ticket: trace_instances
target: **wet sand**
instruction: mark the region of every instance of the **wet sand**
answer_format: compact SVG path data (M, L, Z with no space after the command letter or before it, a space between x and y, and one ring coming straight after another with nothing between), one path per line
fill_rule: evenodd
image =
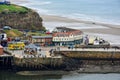
M108 29L103 28L99 29L101 28L97 28L91 29L92 27L90 29L84 28L86 29L81 29L82 31L87 32L98 33L111 34L116 35L120 35L120 25L118 25L103 23L98 22L86 21L81 20L66 18L68 17L64 17L49 15L40 15L43 19L44 22L49 22L53 23L56 22L70 24L68 23L72 24L70 23L77 23L75 24L80 23L81 25L81 23L89 25L98 26L108 27L106 28ZM73 27L74 29L74 24ZM68 27L70 26L65 26Z
M43 19L43 21L48 22L57 22L55 21L61 22L72 23L76 22L77 23L83 23L88 24L97 25L106 26L112 28L119 28L120 30L120 25L116 25L109 23L110 24L104 23L100 22L102 23L98 22L88 21L82 20L78 19L80 20L76 19L72 19L65 17L58 16L50 15L44 15L40 14L40 15Z

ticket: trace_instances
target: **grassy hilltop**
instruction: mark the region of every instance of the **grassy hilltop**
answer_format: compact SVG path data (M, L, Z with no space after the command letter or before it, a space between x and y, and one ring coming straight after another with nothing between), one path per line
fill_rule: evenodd
M36 12L31 9L21 6L20 6L13 4L8 5L2 4L0 4L0 28L2 28L4 26L10 26L15 29L21 29L36 30L45 30L45 29L42 24L42 19L37 12Z
M24 12L22 13L26 12L30 11L28 10L31 10L25 7L18 6L13 4L9 5L7 5L3 4L5 5L0 5L0 13L4 12L8 13L6 12L11 13L17 13Z

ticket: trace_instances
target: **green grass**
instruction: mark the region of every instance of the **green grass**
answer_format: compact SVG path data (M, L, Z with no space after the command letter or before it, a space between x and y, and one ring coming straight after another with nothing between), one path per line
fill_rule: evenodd
M21 36L23 33L22 32L17 30L18 29L12 29L13 32L17 34L15 35Z
M28 35L37 36L46 36L48 34L43 34L39 32L28 32Z
M20 37L24 34L16 29L12 29L10 30L4 30L4 31L7 35L9 37Z
M0 13L4 12L5 13L24 13L29 11L29 9L25 7L19 6L12 4L10 5L0 5Z

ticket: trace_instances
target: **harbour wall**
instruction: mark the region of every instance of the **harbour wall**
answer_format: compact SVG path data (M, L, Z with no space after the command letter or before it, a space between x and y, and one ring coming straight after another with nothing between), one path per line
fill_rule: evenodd
M85 59L91 60L92 59L96 59L105 60L103 59L108 60L120 60L120 51L55 51L56 56L57 55L61 55L69 58L82 59L86 60Z
M15 58L14 56L14 64L15 64L14 68L17 70L23 71L26 70L58 70L63 68L65 66L62 66L63 62L63 59L61 58L49 58L51 57L43 58Z
M3 56L2 54L0 57L0 69L2 70L6 70L10 69L15 71L19 71L34 70L32 71L37 70L60 70L64 68L66 66L62 65L63 63L63 58L61 57L41 57L33 55L30 56L32 57L27 56L23 56L21 59L21 57L17 57L13 55L12 57L12 53L7 51L5 51L3 52L7 54Z
M61 65L63 64L63 59L61 58L19 58L12 56L3 56L5 57L1 56L0 57L0 70L6 70L21 71L28 71L43 70L61 70L66 66Z
M13 56L0 56L0 70L5 70L12 69L13 61Z
M120 73L120 52L114 51L115 52L111 51L56 51L56 53L55 51L56 55L60 55L64 56L64 65L66 65L66 70L75 70L80 73Z
M7 57L0 57L0 69L9 69L7 68L17 71L28 71L49 70L58 70L71 71L75 71L75 70L80 73L120 73L120 52L114 51L115 52L111 51L55 51L54 54L56 56L60 55L63 56L59 58L47 57L42 58L40 57L34 57L28 58L26 57L20 58L12 56L11 55L8 59L8 55Z

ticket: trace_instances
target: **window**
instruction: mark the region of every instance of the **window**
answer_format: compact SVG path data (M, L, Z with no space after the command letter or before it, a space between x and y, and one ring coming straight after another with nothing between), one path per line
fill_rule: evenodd
M61 38L58 39L61 40Z

